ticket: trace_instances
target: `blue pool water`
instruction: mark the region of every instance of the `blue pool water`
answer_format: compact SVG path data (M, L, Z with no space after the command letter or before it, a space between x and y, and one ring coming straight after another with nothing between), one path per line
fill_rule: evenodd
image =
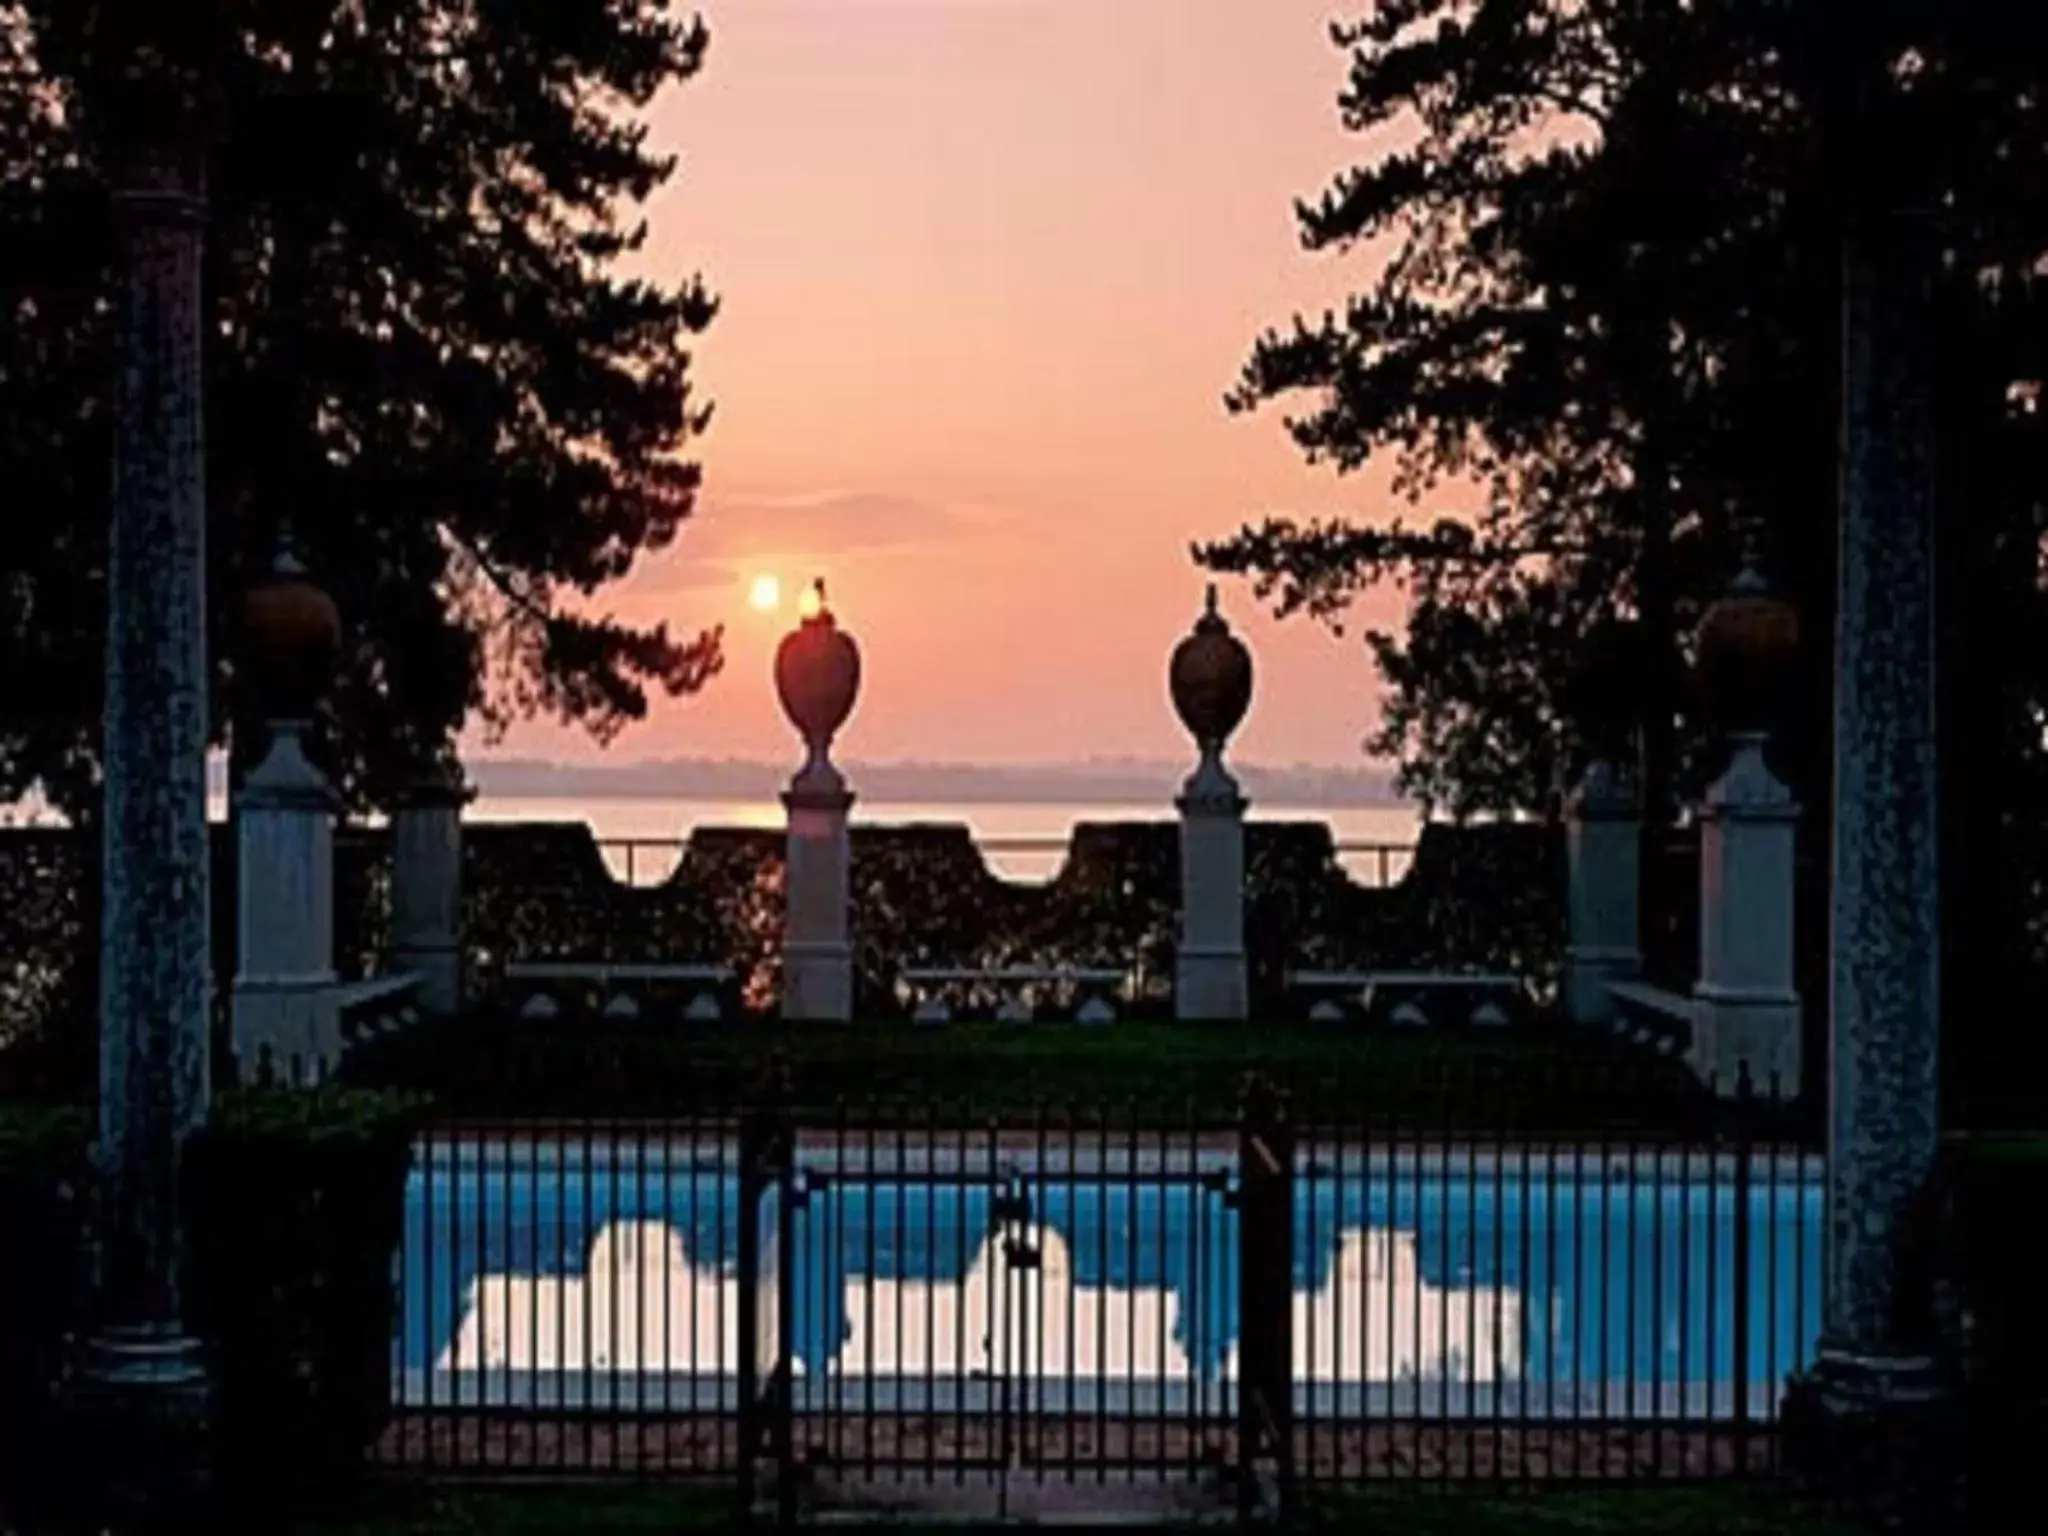
M1511 1149L1444 1156L1350 1152L1298 1177L1293 1201L1296 1385L1369 1388L1444 1382L1511 1392L1526 1412L1590 1400L1613 1411L1730 1411L1737 1395L1768 1413L1784 1378L1810 1357L1819 1324L1821 1186L1812 1160L1752 1159L1745 1175L1723 1160L1526 1153ZM1235 1375L1239 1219L1222 1187L1181 1170L1178 1152L1167 1163L1105 1178L978 1165L806 1179L790 1214L791 1248L778 1250L773 1209L758 1210L769 1269L789 1268L791 1351L807 1380L984 1377L994 1368L1079 1378L1221 1383ZM744 1344L735 1339L741 1192L729 1150L681 1143L606 1155L603 1147L427 1144L408 1187L397 1358L403 1395L459 1394L464 1378L731 1377ZM1027 1271L1004 1259L1003 1236L1036 1258Z

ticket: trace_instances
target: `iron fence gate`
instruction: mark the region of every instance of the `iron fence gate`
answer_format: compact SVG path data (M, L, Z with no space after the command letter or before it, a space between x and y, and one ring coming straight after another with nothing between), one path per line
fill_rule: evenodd
M1391 1478L1610 1481L1738 1475L1775 1465L1779 1390L1812 1356L1820 1302L1821 1162L1759 1114L1722 1114L1696 1125L1562 1135L1527 1119L1474 1113L1441 1122L1263 1097L1248 1099L1238 1124L1094 1113L967 1129L957 1110L848 1107L823 1124L772 1107L740 1116L611 1125L462 1124L424 1139L407 1193L391 1426L377 1452L385 1465L433 1471L731 1477L749 1504L772 1487L785 1514L807 1478L1177 1479L1284 1504L1300 1486Z
M1075 1478L1212 1476L1222 1469L1234 1434L1227 1348L1237 1315L1228 1256L1233 1146L1152 1126L1043 1121L1030 1133L948 1130L936 1117L885 1124L873 1117L800 1136L791 1181L794 1268L802 1274L789 1315L793 1457L807 1473L830 1478Z

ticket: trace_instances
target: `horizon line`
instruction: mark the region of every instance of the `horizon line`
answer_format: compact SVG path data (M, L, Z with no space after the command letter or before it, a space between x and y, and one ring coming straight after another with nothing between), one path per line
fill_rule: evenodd
M993 773L1059 773L1144 769L1186 773L1196 765L1193 760L1129 756L1040 760L985 760L896 757L849 757L838 761L843 768L936 770ZM786 757L664 755L597 761L556 758L529 754L465 755L463 767L535 767L574 772L601 772L677 766L764 768L780 772L790 763L801 763L802 754L797 750ZM1390 777L1396 765L1374 761L1342 764L1297 760L1289 763L1231 760L1231 770L1241 772Z

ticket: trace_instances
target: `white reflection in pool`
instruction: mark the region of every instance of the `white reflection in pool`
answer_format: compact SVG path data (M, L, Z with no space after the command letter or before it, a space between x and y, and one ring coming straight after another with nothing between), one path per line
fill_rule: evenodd
M1183 1346L1179 1298L1171 1291L1083 1286L1076 1282L1071 1247L1062 1233L1036 1223L1011 1229L1010 1236L1037 1257L1030 1267L1011 1267L1000 1236L987 1239L976 1250L962 1282L878 1280L845 1286L844 1301L851 1328L832 1365L838 1375L937 1377L1004 1373L1051 1377L1151 1380L1189 1377L1192 1367Z
M1292 1297L1292 1372L1297 1380L1341 1384L1423 1379L1493 1382L1514 1377L1519 1358L1522 1297L1511 1288L1435 1286L1421 1275L1417 1236L1413 1231L1348 1229L1340 1233L1336 1256L1327 1279L1310 1295L1297 1290ZM1227 1377L1236 1379L1238 1347L1234 1341L1228 1351Z
M564 1275L484 1274L467 1287L459 1328L435 1365L437 1371L658 1372L735 1375L740 1368L740 1285L736 1276L692 1263L679 1230L658 1220L605 1223L593 1239L584 1272Z
M1007 1238L1036 1257L1027 1268L1012 1264L1000 1235L982 1241L960 1281L861 1279L846 1283L841 1295L848 1328L830 1367L838 1376L955 1378L1002 1374L1144 1381L1192 1377L1179 1295L1156 1287L1126 1288L1078 1284L1070 1241L1050 1226L1013 1227ZM660 1221L618 1221L600 1227L582 1272L563 1275L485 1274L466 1287L459 1326L434 1366L440 1372L476 1371L736 1374L741 1364L737 1276L691 1262L681 1232ZM1441 1377L1486 1383L1513 1377L1521 1352L1521 1296L1511 1288L1435 1286L1422 1276L1415 1233L1351 1228L1341 1232L1333 1265L1316 1290L1293 1293L1293 1370L1297 1376L1331 1385ZM1224 1360L1226 1380L1238 1374L1235 1342Z

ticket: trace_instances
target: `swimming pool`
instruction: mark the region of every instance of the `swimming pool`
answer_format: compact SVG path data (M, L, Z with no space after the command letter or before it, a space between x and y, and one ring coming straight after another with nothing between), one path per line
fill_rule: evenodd
M1367 1148L1335 1144L1300 1147L1293 1195L1292 1378L1298 1408L1341 1416L1769 1418L1785 1378L1809 1359L1819 1327L1822 1188L1817 1158L1573 1147ZM1238 1373L1239 1234L1226 1150L1190 1143L1049 1157L1041 1149L938 1143L861 1158L799 1155L783 1249L772 1195L751 1215L763 1237L762 1302L771 1329L783 1280L797 1406L856 1398L869 1409L969 1410L995 1392L1021 1411L1230 1412ZM674 1410L730 1408L740 1372L740 1185L735 1147L708 1137L636 1135L631 1141L583 1137L435 1138L422 1143L407 1191L394 1381L400 1406Z

